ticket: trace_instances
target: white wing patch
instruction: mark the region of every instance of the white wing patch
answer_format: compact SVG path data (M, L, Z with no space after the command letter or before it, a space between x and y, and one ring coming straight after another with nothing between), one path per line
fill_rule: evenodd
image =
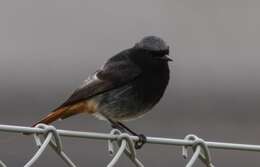
M84 87L90 83L97 80L101 80L97 77L97 73L98 72L94 73L94 75L89 76L85 81L84 79L83 84L78 88L80 89Z

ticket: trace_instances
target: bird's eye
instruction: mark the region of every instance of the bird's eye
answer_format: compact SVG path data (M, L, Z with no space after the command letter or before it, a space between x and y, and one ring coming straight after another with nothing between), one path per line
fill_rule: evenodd
M150 51L154 57L161 57L169 54L169 50L162 50L158 51Z

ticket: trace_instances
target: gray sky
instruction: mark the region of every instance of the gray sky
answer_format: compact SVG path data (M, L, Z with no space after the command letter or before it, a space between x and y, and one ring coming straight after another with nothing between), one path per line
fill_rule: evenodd
M15 0L11 1L0 1L0 103L2 107L1 111L0 124L30 125L62 102L85 78L99 67L110 57L122 50L131 47L145 35L157 35L163 38L170 46L171 52L170 56L175 60L171 66L171 79L167 92L161 102L154 110L145 117L128 125L145 134L163 136L170 136L180 138L189 133L196 133L213 140L224 140L240 142L258 142L254 135L258 134L260 87L259 45L260 41L260 1L251 0L247 1L241 0L167 0L157 1L153 0L111 1L49 0L42 1L24 0ZM94 141L74 141L66 140L70 154L81 165L93 164L95 166L104 166L110 157L103 150L106 146ZM19 166L29 158L35 148L29 138L18 136L21 140L0 144L0 148L11 143L20 147L22 151L0 151L0 158L12 166ZM158 164L152 157L161 156L155 150L165 151L165 155L170 155L162 158L163 166L183 166L184 162L179 155L180 150L161 147L148 146L140 152L145 164ZM106 124L89 117L76 117L54 124L61 128L108 132L109 128ZM256 158L255 154L232 154L215 151L217 166L232 166L251 163ZM49 151L36 166L44 165L44 160L62 166L63 162L57 161L53 152ZM97 148L96 152L89 154L89 149L77 151L81 148L80 142L87 148ZM125 166L129 164L127 160L120 162ZM0 139L9 136L0 134ZM231 156L241 157L235 160Z

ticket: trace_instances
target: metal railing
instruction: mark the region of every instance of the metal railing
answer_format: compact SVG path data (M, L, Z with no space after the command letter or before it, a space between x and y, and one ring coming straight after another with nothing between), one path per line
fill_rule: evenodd
M123 133L116 129L113 129L109 134L103 133L86 132L66 130L56 129L54 126L42 124L39 124L35 127L14 126L8 125L0 125L0 131L18 133L33 134L36 144L39 148L32 158L23 166L25 167L29 167L33 165L38 159L42 154L48 145L61 157L68 166L72 167L76 167L75 163L67 156L63 150L62 146L61 137L83 138L103 140L108 140L108 149L109 153L113 156L112 160L108 163L107 167L113 167L119 160L122 154L126 154L130 160L134 163L136 167L143 167L144 165L137 158L136 152L134 146L134 142L140 139L136 136L131 136L127 133ZM185 159L189 158L188 157L188 148L192 148L193 154L190 159L186 165L186 167L192 167L197 159L201 160L207 167L214 167L211 158L210 153L210 149L222 149L231 150L252 151L256 151L260 152L260 145L240 144L232 143L214 142L206 141L196 136L196 135L191 134L182 139L161 138L157 137L147 137L147 144L156 144L169 145L182 146L182 154ZM0 160L0 167L8 167L4 162ZM118 147L117 152L116 149L116 144Z

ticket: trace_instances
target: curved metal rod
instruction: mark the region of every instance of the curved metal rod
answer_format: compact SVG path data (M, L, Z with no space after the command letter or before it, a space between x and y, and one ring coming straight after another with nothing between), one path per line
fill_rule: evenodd
M3 167L7 167L7 166L4 162L0 160L0 166Z
M64 153L66 152L61 151L63 150L59 151L57 149L56 143L54 143L51 139L51 142L49 143L52 148L64 161L68 166L72 167L76 167L76 165L72 162L74 161L70 160L70 158Z
M25 167L31 167L38 159L42 154L48 145L51 140L51 139L53 135L52 133L48 133L48 134L40 148L38 150L35 154L24 166Z
M111 161L107 166L107 167L111 167L115 166L115 165L118 161L121 156L126 148L127 144L127 143L124 139L121 143L121 145L116 154Z
M204 153L204 154L200 152L200 153L199 157L202 162L208 166L206 167L214 167L214 166L211 161L211 158L209 150L207 145L203 139L198 138L198 140L197 138L194 142L195 146L198 146L196 147L200 146Z
M135 166L140 167L144 167L144 166L136 157L136 153L134 143L131 139L129 135L125 133L123 134L122 134L118 137L120 138L119 140L125 139L126 140L128 144L124 152L135 165Z
M135 165L135 166L140 167L144 167L144 165L135 157L136 158L132 158L132 155L126 148L125 153L129 158Z
M198 156L199 157L193 156L191 157L193 158L196 157L196 159L195 160L198 158L208 167L214 167L214 166L211 161L211 158L209 150L207 145L205 141L202 139L196 136L197 135L190 134L185 137L185 140L193 141L193 146L192 144L194 154L198 152L197 150L200 150ZM188 157L188 146L183 146L182 149L182 154L185 159ZM203 150L204 154L200 151ZM192 162L194 162L191 164L194 164L195 161L193 161ZM190 159L189 163L191 162L192 158L191 160Z
M128 147L126 148L127 150L131 155L130 159L131 157L132 159L136 157L136 153L133 141L131 140L129 135L127 133L123 133L119 135L118 139L119 143L120 141L124 141L124 140L126 141L128 145L127 145Z
M192 167L197 159L198 159L199 156L201 151L201 147L199 146L197 146L196 149L193 154L191 158L188 163L187 163L185 167Z
M50 125L43 124L39 124L35 127L43 129L47 134L51 133L52 134L52 138L48 144L52 147L52 148L65 162L68 166L72 167L76 167L76 166L62 150L62 144L61 139L55 127ZM39 135L35 134L34 133L34 138L38 147L41 147L42 143L40 138ZM54 141L52 140L54 137Z
M119 147L119 148L116 154L108 165L107 167L112 167L116 164L123 153L125 153L129 158L135 165L135 166L139 167L143 167L143 164L136 158L136 154L134 146L134 143L130 137L129 134L125 133L121 133L119 130L115 129L113 129L109 134L118 135L117 139L117 143ZM110 140L109 139L108 146L110 154L113 154L114 152L114 146L112 142L114 141Z
M108 140L108 150L110 155L113 155L114 153L114 148L115 146L113 142L115 140ZM112 129L110 133L110 135L120 135L121 133L121 131L117 129Z
M56 146L57 151L60 152L62 151L62 144L61 139L58 133L56 128L54 126L50 125L43 124L39 124L34 127L44 129L45 133L52 133L53 135ZM36 135L38 136L37 133ZM37 144L37 139L36 142Z

